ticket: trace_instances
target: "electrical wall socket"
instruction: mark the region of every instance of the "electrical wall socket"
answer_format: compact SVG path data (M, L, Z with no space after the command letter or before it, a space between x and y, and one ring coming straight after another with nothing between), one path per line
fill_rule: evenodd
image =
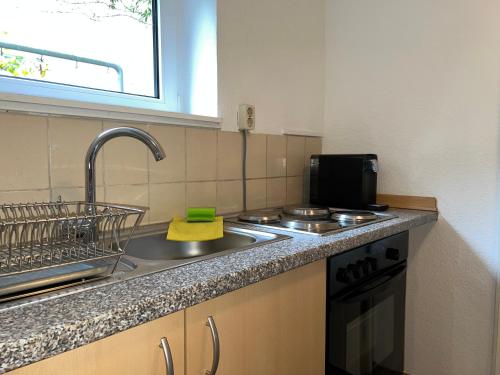
M238 126L239 130L255 130L255 106L247 104L239 104L238 119Z

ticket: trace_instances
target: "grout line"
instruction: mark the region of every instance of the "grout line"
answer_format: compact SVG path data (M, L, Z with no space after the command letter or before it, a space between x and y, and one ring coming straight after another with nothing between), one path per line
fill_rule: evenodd
M53 185L52 188L55 189L83 189L86 187L83 185ZM96 186L97 188L101 188L105 186L104 184L97 184ZM126 184L129 185L140 185L140 183L136 183L138 184ZM46 190L44 189L28 189L31 190ZM109 185L112 186L116 186L116 184L115 185ZM124 185L122 184L117 184L118 185ZM0 191L2 191L1 188Z
M208 182L225 183L232 182L236 182L243 181L243 179L241 178L237 179L225 180L218 180L220 181L215 180L205 181L196 181L196 183Z
M249 181L253 181L266 180L267 182L268 178L250 178L246 180Z
M268 161L267 144L268 139L266 138L268 137L266 134L265 151L265 166L266 190L266 208L268 208L270 206L269 201L269 190L268 188L270 176L268 176L267 164Z
M50 188L35 188L31 189L15 189L7 190L2 189L1 188L0 193L17 193L36 192L43 192L48 191L50 194Z
M265 156L265 174L266 178L269 177L268 162L268 149L269 137L271 136L266 134L265 137L265 152L264 150Z
M216 146L215 153L216 161L215 159L216 165L215 184L215 205L216 213L217 215L217 211L218 201L217 199L218 195L218 186L219 166L218 160L219 142L219 137L221 132L219 128L216 132Z
M148 185L147 181L142 183L126 184L122 184L108 185L109 188L124 187L143 187ZM159 185L163 185L161 184L156 184Z
M285 174L288 178L288 172L289 174L288 168L289 170L289 165L288 158L289 160L288 150L289 136L287 135L285 135Z
M184 183L188 183L188 181L180 180L174 180L174 181L156 182L150 182L149 184L154 186L155 185L162 185L173 184ZM198 181L201 182L210 182L208 181ZM141 183L139 183L135 185L141 185ZM192 182L196 182L194 181L189 181Z
M207 183L211 182L215 183L220 182L231 181L229 180L202 180L198 181L186 181L168 182L169 183L174 183L185 182L187 184L194 184Z
M146 161L147 167L146 165L147 173L147 205L149 209L146 216L148 217L146 219L149 224L150 220L151 206L151 175L150 177L151 167L150 169L151 164L150 159L151 161L151 153L147 151L146 157ZM150 134L151 129L149 124L145 124L146 131Z
M108 199L108 190L106 182L106 172L105 168L106 162L106 151L103 147L100 151L102 153L100 161L102 174L101 177L102 178L103 194L104 196L102 200L106 202ZM99 121L100 125L99 133L103 131L104 131L104 122L105 121L101 120Z
M218 170L219 166L218 165L218 160L219 140L219 133L221 132L217 132L216 139L216 167L215 186L215 210L217 215L218 213L217 214L218 206L218 175L219 177Z
M268 135L266 135L265 148L265 169L266 187L266 208L269 206L268 201L268 194L269 196L268 189L268 179L269 179L267 167L268 161L268 151L267 149Z
M304 162L307 149L306 145L307 141L307 137L304 137L304 144L303 149L302 164L301 162L302 168L302 179L303 177L302 184L302 202L303 202L307 203L309 200L306 196L306 190L305 186L306 178L306 167Z
M51 147L50 130L50 126L48 118L45 118L46 126L46 130L47 142L46 146L48 155L47 154L48 162L48 182L49 196L49 200L54 200L52 188L51 168L52 164L51 157Z
M220 139L220 132L217 132L216 136L216 140L215 157L216 168L215 173L215 179L218 180L219 178L219 154L218 154L220 143L219 145Z
M188 189L187 185L188 183L187 179L188 163L187 157L188 151L188 137L187 130L188 129L184 128L184 178L185 182L184 191L184 198L185 196L184 203L184 210L185 214L187 212L188 204Z
M288 182L287 169L288 165L287 154L287 150L288 136L284 135L285 139L286 139L285 144L285 177L284 175L285 181L285 192L284 205L286 205L288 201Z

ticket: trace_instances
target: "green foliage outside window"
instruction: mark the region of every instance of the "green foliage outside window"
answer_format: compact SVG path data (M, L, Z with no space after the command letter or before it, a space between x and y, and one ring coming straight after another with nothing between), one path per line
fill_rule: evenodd
M11 50L3 50L0 54L0 70L14 77L40 78L44 78L48 70L48 64L44 62L42 57L33 59L27 59L23 56L15 55Z

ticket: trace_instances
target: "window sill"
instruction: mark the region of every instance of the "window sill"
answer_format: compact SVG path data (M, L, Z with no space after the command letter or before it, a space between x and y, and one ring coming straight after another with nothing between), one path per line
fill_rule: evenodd
M66 116L112 120L131 121L135 122L164 124L211 128L220 128L221 124L221 118L155 110L112 105L107 105L76 101L64 100L13 94L0 94L0 111L19 112L40 115Z

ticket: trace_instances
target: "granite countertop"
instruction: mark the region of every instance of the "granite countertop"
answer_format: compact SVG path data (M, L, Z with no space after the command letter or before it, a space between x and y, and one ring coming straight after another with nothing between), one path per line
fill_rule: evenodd
M78 347L138 325L158 318L301 266L362 245L437 220L437 212L392 209L387 213L396 214L397 218L323 237L294 234L289 232L271 231L293 236L293 238L222 256L145 276L39 302L0 309L0 374Z

